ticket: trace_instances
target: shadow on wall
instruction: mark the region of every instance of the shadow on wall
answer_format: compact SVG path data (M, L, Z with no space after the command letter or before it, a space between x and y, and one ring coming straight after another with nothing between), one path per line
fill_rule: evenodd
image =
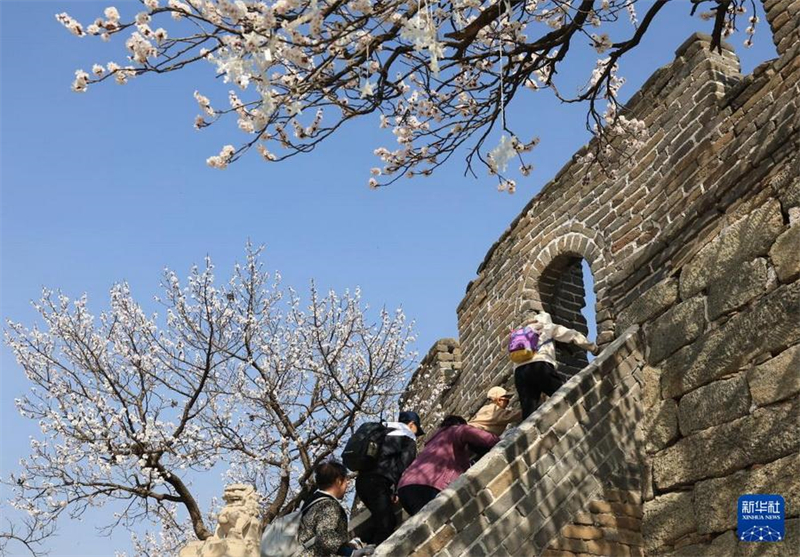
M427 557L435 555L540 555L591 502L612 498L612 491L632 487L639 490L641 474L640 460L642 441L639 425L642 420L640 400L643 360L638 329L634 327L610 344L595 361L569 380L558 392L483 458L404 525L378 549L376 555ZM628 510L634 519L641 517L641 508Z

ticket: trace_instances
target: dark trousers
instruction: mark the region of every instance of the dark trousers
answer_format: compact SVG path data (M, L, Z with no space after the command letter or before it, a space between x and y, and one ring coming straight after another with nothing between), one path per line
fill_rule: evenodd
M398 489L398 494L401 504L406 512L411 516L419 512L425 505L436 497L441 491L431 486L423 485L408 485Z
M545 362L532 362L515 368L515 384L520 400L522 411L522 419L526 418L535 411L539 404L539 400L542 393L552 396L561 386L562 382L558 377L552 364Z
M393 532L396 526L396 518L394 512L392 500L393 491L390 480L379 475L370 474L366 475L359 475L356 479L356 494L370 512L370 517L365 528L365 532L361 539L366 543L377 545L386 540Z

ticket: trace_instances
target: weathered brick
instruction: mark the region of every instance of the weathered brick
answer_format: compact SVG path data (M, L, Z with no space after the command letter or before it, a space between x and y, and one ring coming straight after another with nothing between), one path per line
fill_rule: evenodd
M418 520L403 525L400 530L402 533L391 537L380 546L375 555L379 557L397 555L408 555L432 537L432 533L427 525Z
M563 395L559 398L555 396L545 405L547 405L538 421L537 426L539 430L544 433L549 431L560 418L570 407L569 402L563 399Z
M646 409L650 408L661 400L660 374L661 375L660 369L646 365L642 369L643 382L642 401L642 406Z
M768 276L766 259L758 258L753 261L741 263L735 272L729 273L709 285L709 293L707 301L709 319L714 320L727 313L740 307L756 297L764 293L766 289Z
M679 406L679 418L681 433L685 436L696 431L731 421L748 413L750 406L750 395L745 374L741 373L734 378L710 383L691 392L682 397Z
M786 283L796 279L800 276L800 224L795 224L777 238L768 255L775 266L776 272L780 281Z
M584 526L571 524L566 526L562 529L560 534L566 538L571 538L587 540L590 539L598 539L603 537L603 531L599 528L591 526Z
M563 482L557 486L540 502L540 511L545 518L551 517L551 516L555 511L568 497L574 488L570 482Z
M626 546L606 540L588 540L584 542L585 553L592 555L603 556L609 556L630 557L630 549Z
M523 522L521 515L514 510L501 517L494 518L490 518L491 527L484 531L480 539L482 544L486 546L492 556L497 547Z
M731 318L718 328L706 334L692 344L678 351L664 362L661 376L662 396L667 398L679 396L739 368L759 353L769 352L800 341L800 322L796 317L800 312L800 281L778 288L760 299L752 306Z
M669 278L664 281L651 288L631 302L631 304L620 313L617 322L619 330L624 330L631 325L637 323L641 324L669 308L678 300L678 280L673 278Z
M750 393L755 404L762 406L792 397L800 392L800 348L799 344L785 350L775 357L747 371L747 378Z
M605 499L611 502L619 502L639 505L642 501L641 493L639 491L614 489L606 489L603 493L604 499Z
M656 404L645 412L645 418L643 424L645 435L646 449L649 453L660 451L679 436L678 407L673 399L667 399Z
M516 482L524 481L524 475L528 469L528 465L521 459L517 459L512 463L503 471L494 478L487 486L496 499L510 486Z
M543 457L549 454L553 446L558 443L558 438L554 433L550 433L539 438L531 445L530 449L522 456L529 465L534 465Z
M458 511L452 515L451 522L458 531L462 531L469 524L476 520L480 513L480 504L474 499L468 502Z
M642 521L641 519L627 516L615 516L614 514L604 513L593 513L590 515L592 523L599 526L625 528L631 530L640 530Z
M795 428L786 425L795 421L798 414L798 400L791 401L755 410L753 414L738 419L733 422L713 427L696 433L655 455L653 462L655 485L662 490L708 478L723 476L753 464L770 462L800 449L800 441Z
M513 529L503 541L502 543L506 550L512 555L518 555L521 553L533 553L534 549L532 542L532 538L534 530L532 523L524 519L517 521Z
M558 534L560 529L563 525L551 520L547 520L538 527L533 537L533 542L536 547L543 548L547 546Z
M585 540L568 538L559 537L550 542L548 547L554 550L574 553L586 553L588 548Z
M484 516L480 516L466 526L458 529L456 534L446 547L449 552L454 555L462 555L467 548L474 544L476 540L480 537L481 533L489 527L489 522ZM382 548L384 544L380 544L379 548ZM476 550L476 554L480 552Z
M541 555L541 557L575 557L576 555L574 552L566 550L562 550L547 548Z
M747 493L772 493L782 495L787 503L786 516L800 516L800 508L796 503L800 498L800 484L797 480L797 473L800 468L800 455L795 454L775 461L759 468L737 472L729 476L698 482L694 488L694 506L696 516L703 518L698 521L698 531L702 533L723 532L729 529L735 529L737 513L736 506L740 495Z
M503 494L484 510L484 515L493 523L510 510L515 507L518 502L527 495L527 491L524 485L518 482L509 487Z
M590 525L594 524L591 513L585 512L580 512L573 517L574 523L578 525Z
M564 436L567 432L581 421L585 421L587 417L587 413L581 404L575 404L565 412L553 426L553 431L560 438Z
M451 525L445 525L430 539L422 545L415 551L411 555L411 557L432 557L443 549L455 535L456 531Z
M646 328L646 332L649 348L649 361L655 363L661 361L681 347L696 339L703 332L705 321L705 297L695 297L673 307L657 319L653 324Z
M644 515L641 528L647 550L654 553L669 545L674 541L684 535L697 530L697 525L694 512L692 492L680 492L666 494L644 503Z
M635 545L640 546L645 544L641 532L620 528L616 529L602 529L603 538L609 541L622 543L628 545Z
M726 534L719 536L707 543L692 544L684 545L679 548L667 553L661 554L665 557L734 557L736 552L737 544L735 533L729 530Z
M687 299L706 287L712 282L732 271L740 264L766 254L784 227L779 203L774 200L744 218L732 224L713 242L700 251L693 261L682 270L680 278L680 293L683 299Z

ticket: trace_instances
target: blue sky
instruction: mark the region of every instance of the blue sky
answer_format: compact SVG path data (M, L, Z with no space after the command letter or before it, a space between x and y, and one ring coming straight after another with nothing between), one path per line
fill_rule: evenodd
M361 286L365 300L373 306L401 307L416 321L421 354L439 337L457 336L455 310L486 251L528 201L586 141L583 106L563 106L544 94L511 106L508 119L543 140L530 159L536 167L531 177L519 182L516 195L499 194L491 177L464 178L462 159L454 159L432 177L401 181L389 188L371 192L366 186L369 168L377 162L371 150L392 140L377 127L377 118L352 124L312 154L270 166L253 153L223 172L206 167L205 157L217 153L222 145L245 137L222 125L198 133L191 126L198 109L191 95L196 88L221 105L229 87L214 81L211 65L154 79L140 78L123 87L108 82L81 95L69 91L75 69L124 58L122 42L74 38L54 20L54 13L65 11L85 23L95 19L109 3L5 1L0 6L1 89L0 94L1 153L0 190L0 316L30 324L36 319L28 301L37 299L43 286L59 288L73 298L86 292L96 314L106 307L110 285L125 279L142 302L156 294L164 265L183 273L209 253L224 276L243 255L246 240L266 245L266 268L281 270L285 283L305 292L312 277L322 289ZM629 97L652 72L673 59L675 49L692 31L709 30L708 23L688 18L689 1L677 0L670 4L639 48L624 59L621 72L627 79L622 96ZM38 431L15 413L12 400L26 390L26 380L5 345L0 353L0 469L5 477L26 453L28 436ZM53 555L109 556L129 545L124 531L108 539L97 537L92 526L97 514L80 523L62 524L61 535L49 544ZM754 49L738 48L745 72L775 54L765 22L761 24ZM579 64L562 68L568 80L583 81L595 59L587 54ZM221 495L221 480L216 475L202 479L202 496ZM124 16L138 10L132 2L118 2Z

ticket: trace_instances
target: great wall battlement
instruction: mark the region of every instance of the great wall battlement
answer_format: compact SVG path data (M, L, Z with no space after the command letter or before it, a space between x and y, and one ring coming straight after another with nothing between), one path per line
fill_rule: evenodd
M598 339L604 353L587 367L580 355L560 353L569 380L562 389L488 455L378 548L377 555L397 557L635 555L703 556L790 555L800 544L800 280L800 0L765 0L764 5L779 56L743 77L736 54L728 47L712 53L709 36L693 35L678 49L673 63L656 71L626 107L647 124L650 138L633 163L612 180L601 176L585 184L582 164L575 157L530 203L490 249L457 310L459 337L431 350L424 369L449 370L439 400L443 412L470 415L483 403L484 392L492 385L514 386L504 345L509 327L531 310L546 309L561 323L586 331L580 312L584 292L578 276L581 260L587 260L594 277ZM787 501L787 540L780 544L743 544L736 539L736 500L741 493L781 493ZM437 367L439 353L458 354L458 367ZM418 388L412 379L407 397Z

